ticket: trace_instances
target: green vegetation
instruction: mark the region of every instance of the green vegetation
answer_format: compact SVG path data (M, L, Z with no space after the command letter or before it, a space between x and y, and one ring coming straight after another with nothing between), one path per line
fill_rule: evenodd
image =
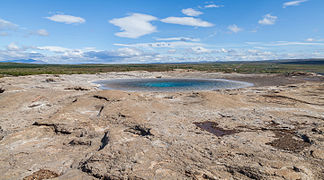
M106 72L115 72L138 71L171 71L175 69L182 69L203 71L212 72L221 72L230 73L234 72L241 73L287 73L297 71L324 73L324 64L297 64L289 63L289 64L269 62L233 62L231 63L208 63L186 64L139 64L117 65L94 64L74 65L59 65L31 64L9 63L0 63L0 76L19 76L41 74L90 74Z

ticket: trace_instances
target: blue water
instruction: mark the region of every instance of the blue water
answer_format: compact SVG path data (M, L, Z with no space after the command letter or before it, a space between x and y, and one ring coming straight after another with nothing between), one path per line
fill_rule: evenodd
M137 86L144 87L149 87L160 88L167 87L171 88L173 87L177 88L182 87L186 87L203 86L210 85L210 82L206 81L203 82L199 81L171 81L171 82L167 80L168 81L160 81L154 82L156 81L148 82L141 82L137 83Z
M242 88L245 87L252 86L253 84L237 81L233 81L221 79L120 79L116 80L110 80L95 82L100 84L102 89L111 89L129 91L184 91L205 90L228 89Z

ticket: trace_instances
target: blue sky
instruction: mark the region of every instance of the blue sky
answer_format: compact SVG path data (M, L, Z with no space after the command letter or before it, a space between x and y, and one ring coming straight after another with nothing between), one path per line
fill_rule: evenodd
M176 62L261 60L278 59L311 58L324 58L324 0L219 0L213 1L191 0L121 0L117 1L93 0L0 0L0 61L23 59L33 59L51 63L139 63Z

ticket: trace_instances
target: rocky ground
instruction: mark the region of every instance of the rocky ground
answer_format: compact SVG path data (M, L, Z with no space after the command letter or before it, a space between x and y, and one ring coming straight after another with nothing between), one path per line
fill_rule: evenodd
M61 179L228 179L324 179L324 78L311 74L292 74L288 76L272 75L251 75L177 71L161 73L136 72L87 75L46 75L0 78L0 179L44 179L48 178ZM127 92L108 90L102 91L92 82L97 80L121 78L153 78L158 76L167 77L224 78L252 82L256 86L243 89L195 92Z

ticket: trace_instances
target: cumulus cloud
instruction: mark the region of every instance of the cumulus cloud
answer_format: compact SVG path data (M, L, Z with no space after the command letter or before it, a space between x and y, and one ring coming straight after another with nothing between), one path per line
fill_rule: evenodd
M106 50L92 51L86 52L84 53L84 57L89 58L95 61L103 62L116 63L130 63L151 62L160 59L160 55L157 53L151 53L145 52L136 48L131 48L127 47L125 48L120 48L116 50Z
M16 51L20 49L19 46L12 42L13 43L11 43L7 46L7 50L12 51Z
M13 23L0 18L0 30L10 30L18 28L18 25L17 25Z
M149 34L153 33L157 31L156 27L149 22L157 20L157 18L153 16L144 14L135 13L131 15L123 18L116 18L109 21L112 24L119 27L122 31L115 34L116 36L130 38L136 38Z
M204 47L199 46L197 47L192 47L191 46L190 51L197 54L206 53L211 53L212 51L212 50L204 48Z
M68 51L71 51L71 49L58 46L41 46L36 48L40 50L45 50L57 53L64 53Z
M324 41L324 39L323 39L309 38L304 41L311 42L319 42Z
M308 39L308 41L306 40L307 42L289 41L283 41L265 42L246 42L246 44L260 46L306 46L324 46L324 42L314 42L317 41L324 41L324 39L320 40L322 39L317 40L313 39Z
M40 36L47 36L50 34L46 31L48 30L42 29L40 29L36 31L36 34Z
M222 7L222 5L210 4L203 6L206 8L217 8Z
M285 8L291 6L299 6L301 3L306 2L309 0L297 0L293 1L286 2L283 4L283 8Z
M125 47L114 50L98 50L94 48L73 49L59 46L40 46L36 47L20 48L14 44L9 44L6 50L0 50L0 60L16 60L17 58L22 59L34 59L39 61L43 61L47 63L61 64L96 63L136 63L150 61L154 61L160 59L160 55L158 53L150 52L145 52L141 50L134 47ZM10 47L11 50L9 50L9 45Z
M264 45L271 46L297 46L295 45L301 46L299 45L304 46L313 45L313 46L315 45L320 46L324 46L324 43L314 42L288 42L284 41L280 42L281 41L267 44Z
M0 32L0 36L7 36L10 35L6 32Z
M173 41L175 42L162 42L144 43L126 44L115 44L113 45L126 47L143 48L149 49L154 48L176 48L187 47L195 46L199 46L203 45L201 43L191 42L177 41Z
M188 41L197 42L201 40L198 38L183 37L171 37L169 38L156 38L157 41Z
M272 25L276 23L276 21L278 18L277 16L273 16L270 14L266 14L263 19L258 21L259 24L264 25Z
M203 12L195 10L192 8L188 8L186 9L182 9L182 13L188 16L198 16L202 14L203 14Z
M79 24L84 23L87 21L83 18L70 15L57 14L49 17L46 17L46 19L48 19L52 21L68 24Z
M212 27L213 25L212 23L205 21L202 20L197 18L189 17L170 17L160 20L165 23L177 24L182 25L192 26L199 27Z
M240 28L235 24L228 26L228 29L232 32L237 33L243 30L244 29Z
M146 53L138 49L132 48L122 48L112 51L105 50L97 51L91 51L84 53L86 57L94 58L99 59L111 59L109 60L116 59L120 59L118 60L125 58L130 58L139 57Z

